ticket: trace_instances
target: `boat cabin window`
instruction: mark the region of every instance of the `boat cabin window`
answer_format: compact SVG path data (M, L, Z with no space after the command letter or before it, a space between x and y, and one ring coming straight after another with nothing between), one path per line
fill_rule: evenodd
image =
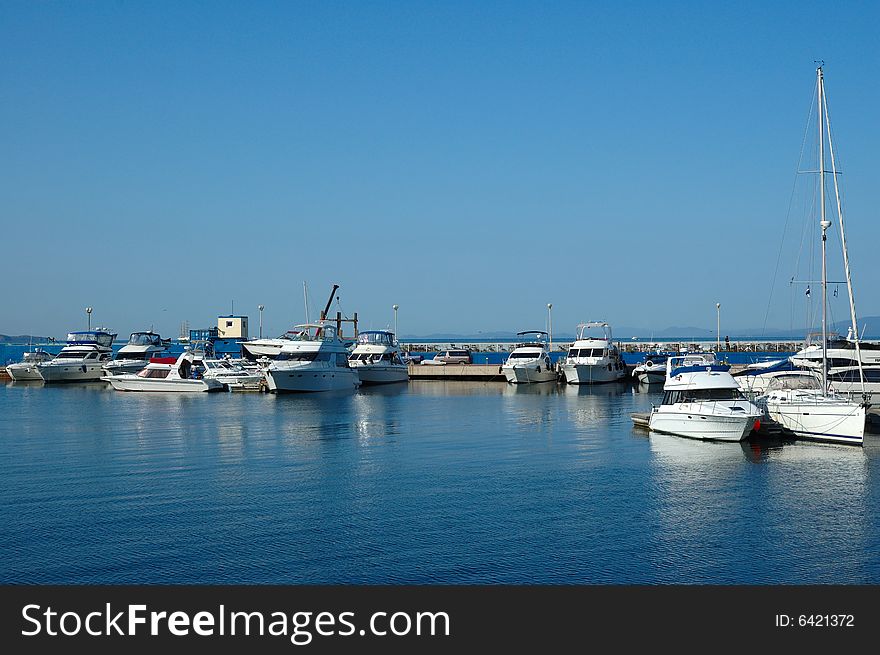
M159 335L147 333L132 333L128 342L129 345L146 346L151 346L149 345L157 346L161 345L161 343Z
M388 332L375 332L369 331L360 333L358 337L358 343L361 344L386 345L393 345L393 334Z
M693 389L670 391L665 392L663 397L662 404L667 405L678 403L706 401L729 400L741 400L745 398L739 388L717 388L715 389Z
M510 355L509 359L537 359L542 355L539 353L530 353L526 352L524 353L520 352L520 353L515 352Z
M832 381L860 383L861 379L858 368L848 370L830 374L829 377ZM880 369L864 367L863 368L865 382L880 382Z
M343 353L335 353L336 365L337 367L348 368L348 361L346 355Z
M167 377L170 373L170 369L154 369L147 368L140 370L137 375L142 378L163 379Z

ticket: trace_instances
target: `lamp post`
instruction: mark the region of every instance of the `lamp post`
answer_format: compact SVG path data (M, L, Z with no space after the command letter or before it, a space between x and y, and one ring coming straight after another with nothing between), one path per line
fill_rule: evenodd
M717 316L717 336L716 351L720 351L720 310L721 304L716 302Z
M90 330L90 319L93 308L91 307L86 307L85 310L87 314L88 318L88 330Z
M262 322L264 306L263 304L259 304L258 306L259 314L259 338L262 339Z
M394 317L394 332L395 338L399 343L399 336L397 332L398 326L397 314L399 307L398 303L393 305Z
M549 350L552 351L552 312L551 314L552 307L552 303L547 303L548 315L548 326L549 346Z

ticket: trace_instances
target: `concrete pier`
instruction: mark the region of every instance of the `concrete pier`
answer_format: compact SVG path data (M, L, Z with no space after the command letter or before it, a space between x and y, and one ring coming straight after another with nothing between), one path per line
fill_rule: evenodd
M409 364L408 369L410 379L419 380L462 380L485 381L497 381L506 382L506 379L499 364L463 364L429 365Z

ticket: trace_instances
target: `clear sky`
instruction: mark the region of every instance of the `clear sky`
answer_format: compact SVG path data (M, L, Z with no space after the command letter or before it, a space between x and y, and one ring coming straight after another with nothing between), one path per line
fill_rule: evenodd
M342 310L359 313L362 328L389 326L398 302L400 332L415 334L540 329L552 301L554 330L571 332L578 321L603 319L618 325L715 327L717 301L722 303L722 332L763 325L778 251L785 244L767 325L788 328L804 290L789 291L801 235L781 240L814 85L814 59L824 59L836 145L843 162L848 234L860 314L880 314L877 245L880 240L878 167L880 98L877 28L880 14L877 3L750 2L9 2L0 2L0 235L4 279L0 289L0 333L60 334L85 325L84 306L94 306L93 320L123 333L151 326L175 337L181 321L207 328L231 308L250 315L256 333L258 303L265 304L264 332L275 334L304 319L302 283L307 280L315 309L323 305L331 283L339 283ZM835 301L835 319L844 318L843 292Z

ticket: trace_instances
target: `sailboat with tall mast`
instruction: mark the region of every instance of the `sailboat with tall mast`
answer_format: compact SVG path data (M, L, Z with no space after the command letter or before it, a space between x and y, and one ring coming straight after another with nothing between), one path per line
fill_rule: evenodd
M859 403L829 392L828 365L827 230L833 224L826 218L826 174L831 173L838 219L853 333L855 337L856 358L859 363L860 376L863 381L855 305L845 234L836 160L833 147L824 82L823 68L820 63L817 69L819 211L821 235L822 347L821 388L818 379L810 376L780 377L771 380L766 394L757 399L757 403L770 417L799 438L825 442L863 445L868 399L862 382L863 402ZM825 146L827 139L831 170L827 172ZM788 380L796 380L796 384L788 384Z

